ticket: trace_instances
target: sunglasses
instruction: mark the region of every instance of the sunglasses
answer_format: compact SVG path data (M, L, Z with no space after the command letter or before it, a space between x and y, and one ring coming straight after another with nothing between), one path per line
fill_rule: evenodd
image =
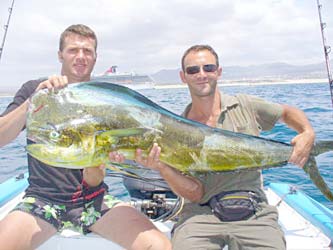
M205 64L207 65L203 65L202 67L204 71L209 73L210 72L215 72L217 70L218 66L214 64ZM200 70L201 66L190 66L186 68L186 73L192 75L192 74L196 74L200 72Z

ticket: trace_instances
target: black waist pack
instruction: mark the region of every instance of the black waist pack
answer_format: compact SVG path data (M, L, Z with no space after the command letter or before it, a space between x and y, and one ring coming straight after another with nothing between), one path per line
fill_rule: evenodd
M254 192L248 191L234 191L230 192L224 192L217 195L211 198L208 203L212 210L213 214L217 217L222 221L227 221L225 222L234 221L246 220L256 213L257 208L260 201L258 196Z

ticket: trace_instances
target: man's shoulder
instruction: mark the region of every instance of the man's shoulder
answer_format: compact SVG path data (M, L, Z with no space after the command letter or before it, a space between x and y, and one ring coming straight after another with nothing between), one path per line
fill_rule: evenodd
M258 96L247 94L239 93L241 94L236 94L235 97L240 104L244 107L248 107L258 103L263 105L266 104L270 104L273 102L270 102Z
M243 110L240 112L246 112L244 111L250 112L254 112L255 108L258 103L261 104L266 104L265 100L259 97L252 95L242 93L238 93L233 95L223 94L222 98L223 102L223 107L226 108L235 107L233 108Z
M256 99L260 97L258 97L253 95L241 93L239 93L235 95L235 99L236 98L239 100L246 100L250 101L252 99Z
M239 106L240 102L241 104L241 99L243 99L243 94L239 94L231 95L221 92L221 95L222 107L226 108L235 106Z
M44 77L42 78L41 78L30 80L26 82L23 85L22 83L22 87L29 88L35 88L42 82L48 79Z
M251 100L253 98L260 98L253 95L243 93L229 94L222 92L221 93L221 99L225 100L226 99L232 102L236 102L240 100L246 99Z
M25 93L29 96L33 93L40 83L46 80L48 78L40 78L38 79L30 80L24 83L18 91L17 94L20 93L24 94Z

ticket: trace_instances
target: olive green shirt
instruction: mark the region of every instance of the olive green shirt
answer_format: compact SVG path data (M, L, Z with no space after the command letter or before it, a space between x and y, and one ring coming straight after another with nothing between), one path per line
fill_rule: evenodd
M258 136L263 129L263 131L272 129L281 116L282 114L282 106L279 104L269 102L257 97L248 95L240 94L235 96L231 96L221 93L221 113L219 118L217 127L226 130ZM229 172L219 173L209 173L196 176L204 185L205 194L199 203L204 204L208 202L211 197L225 191L240 190L250 190L256 192L263 200L267 200L263 190L263 180L261 170L254 170L250 171ZM191 108L191 104L189 104L182 115L186 117Z

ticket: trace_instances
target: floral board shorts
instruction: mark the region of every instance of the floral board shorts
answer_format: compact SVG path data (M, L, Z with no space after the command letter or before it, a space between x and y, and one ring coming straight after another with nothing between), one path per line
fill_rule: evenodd
M17 210L29 213L33 215L46 221L55 227L59 232L65 229L71 229L79 232L82 234L86 234L90 232L89 227L91 226L100 218L118 203L123 202L110 195L100 195L93 200L79 207L71 206L60 205L56 205L34 197L25 197L22 202L17 205L13 210ZM100 200L103 199L103 202Z

